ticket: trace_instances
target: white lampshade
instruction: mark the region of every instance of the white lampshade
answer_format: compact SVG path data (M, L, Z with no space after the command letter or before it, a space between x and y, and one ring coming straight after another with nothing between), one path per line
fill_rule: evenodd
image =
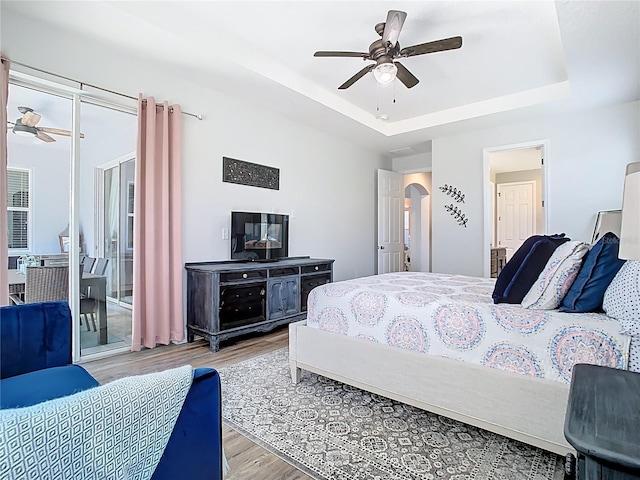
M397 72L397 66L392 62L390 63L381 63L375 67L374 71L373 71L375 79L380 83L388 83L394 80L396 76Z
M628 164L624 187L622 214L622 220L619 251L619 258L627 260L640 260L640 162Z

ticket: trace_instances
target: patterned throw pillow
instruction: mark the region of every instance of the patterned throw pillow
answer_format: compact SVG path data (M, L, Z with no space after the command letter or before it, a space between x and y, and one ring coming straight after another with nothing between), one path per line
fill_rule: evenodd
M575 313L601 311L604 294L609 285L625 261L618 258L619 244L619 239L613 232L606 232L591 249L586 256L576 279L561 304L559 311Z
M556 249L542 272L522 301L522 306L526 308L550 310L558 307L569 290L579 271L584 257L589 250L589 246L583 242L577 241L570 241L560 246Z
M557 247L571 239L563 233L549 236L535 235L526 239L503 268L497 278L492 296L494 303L520 304L524 297L533 285Z
M628 260L617 273L604 294L603 309L607 315L616 319L621 323L621 333L627 334L635 336L640 336L640 261L636 260Z

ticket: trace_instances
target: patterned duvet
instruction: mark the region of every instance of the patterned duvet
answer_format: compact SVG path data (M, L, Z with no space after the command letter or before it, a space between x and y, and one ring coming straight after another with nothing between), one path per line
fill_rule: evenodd
M630 337L619 333L618 321L603 314L593 313L580 314L526 309L518 305L493 304L491 297L495 280L465 276L416 272L401 272L366 277L323 285L312 290L308 299L307 326L423 353L442 356L527 375L568 383L574 363L589 363L627 369L628 365Z

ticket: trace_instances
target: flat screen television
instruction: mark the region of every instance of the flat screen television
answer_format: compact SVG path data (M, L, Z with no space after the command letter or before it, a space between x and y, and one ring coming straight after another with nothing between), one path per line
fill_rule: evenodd
M282 214L242 212L231 212L231 258L248 261L274 261L288 256L288 244L289 216Z

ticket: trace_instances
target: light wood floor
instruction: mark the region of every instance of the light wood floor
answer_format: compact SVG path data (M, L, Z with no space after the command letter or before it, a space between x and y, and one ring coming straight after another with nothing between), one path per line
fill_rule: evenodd
M240 362L246 359L288 346L288 328L285 326L269 334L249 337L222 347L219 352L213 353L209 351L208 342L203 340L188 344L161 346L148 350L117 355L112 357L83 363L84 367L102 384L125 376L151 373L188 364L194 367L208 367L219 368ZM283 460L267 451L223 424L223 443L230 470L225 480L311 480L311 478L296 469Z

